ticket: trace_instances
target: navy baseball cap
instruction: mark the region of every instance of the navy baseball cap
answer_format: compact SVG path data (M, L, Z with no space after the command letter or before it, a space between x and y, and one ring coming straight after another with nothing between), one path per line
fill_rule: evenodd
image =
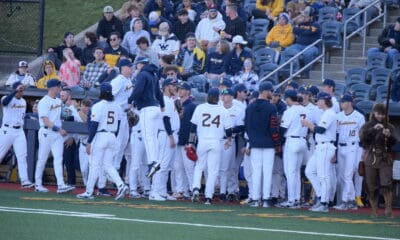
M297 97L297 91L295 90L286 90L284 93L284 99L293 97Z
M273 91L273 95L276 96L281 96L281 93L279 89L280 88L276 89Z
M221 91L221 95L229 95L234 96L234 91L230 88L226 88L228 89L225 89Z
M259 96L259 92L257 91L253 91L250 96L249 99L255 99L253 98L257 99Z
M164 80L162 84L162 87L165 87L171 85L176 85L178 83L176 79L170 78L168 78Z
M302 87L299 87L297 91L298 91L299 94L310 94L310 90L309 92L308 89L307 90L304 86L300 86Z
M140 63L145 64L149 63L149 58L145 57L138 57L135 62L135 64L139 64Z
M334 88L335 86L335 81L331 79L326 79L323 81L323 85L329 86Z
M343 102L353 102L353 97L349 94L344 94L343 96L342 94L340 101Z
M131 67L133 66L132 62L130 60L126 59L121 59L120 61L119 59L118 66L120 68L126 66Z
M57 79L53 79L55 78L48 80L46 84L47 86L47 88L57 87L61 86L61 81L60 81Z
M243 84L238 84L233 87L234 92L238 92L247 91L247 89L245 85Z
M100 87L100 92L112 92L112 87L110 83L106 82L105 82L101 84Z
M191 90L191 88L190 84L189 84L186 82L182 82L178 85L178 89L179 88L187 90Z
M263 91L273 91L273 87L271 83L267 81L263 82L259 85L259 93L261 93Z
M12 87L14 90L17 89L18 86L23 84L22 83L21 81L16 81L18 82L14 82L12 85Z
M324 99L326 100L330 100L331 98L330 94L329 94L325 92L320 92L319 94L318 92L317 99L318 100Z
M227 88L231 88L232 86L233 85L231 80L224 78L225 79L221 79L219 83L219 86L226 86Z
M299 86L297 82L293 81L289 81L287 85L287 86L291 86L292 88L297 89Z
M208 92L208 97L219 97L219 92L218 88L210 88Z
M321 91L318 89L319 88L313 85L311 85L307 88L307 92L308 90L312 95L316 95Z

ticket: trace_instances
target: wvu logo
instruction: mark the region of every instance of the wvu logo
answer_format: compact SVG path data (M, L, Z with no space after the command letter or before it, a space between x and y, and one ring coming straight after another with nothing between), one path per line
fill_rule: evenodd
M169 45L170 44L164 43L160 43L159 45L161 50L164 51L168 49Z

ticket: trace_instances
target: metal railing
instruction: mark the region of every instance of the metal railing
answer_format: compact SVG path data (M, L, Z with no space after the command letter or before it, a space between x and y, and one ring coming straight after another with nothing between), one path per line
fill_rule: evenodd
M376 21L381 18L383 18L383 27L387 26L386 25L386 24L387 2L384 3L384 10L377 16L373 18L367 22L367 10L381 3L381 0L377 0L375 1L359 11L359 12L355 14L344 22L343 27L343 36L342 59L342 71L345 71L346 51L347 51L348 43L349 39L360 32L363 31L361 38L362 37L363 38L362 43L362 57L365 57L366 41L366 28L370 25ZM349 22L361 16L362 13L363 15L363 25L361 26L356 30L351 33L352 34L347 35L347 29Z
M279 65L276 69L269 73L260 80L260 82L267 80L275 74L278 74L278 72L288 65L290 65L289 77L284 80L275 86L274 88L277 89L279 88L287 82L291 80L296 76L300 74L306 69L316 62L322 59L321 72L321 77L322 81L324 79L325 63L324 59L325 55L325 46L322 39L318 39L318 40L314 42L301 51L281 65ZM293 73L294 69L293 68L294 61L298 60L302 54L313 47L318 47L317 44L322 44L322 50L320 54L309 63L304 66L295 72Z

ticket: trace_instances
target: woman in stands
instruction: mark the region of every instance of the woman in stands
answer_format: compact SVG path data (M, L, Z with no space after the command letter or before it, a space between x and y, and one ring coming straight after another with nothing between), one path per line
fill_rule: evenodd
M218 80L222 78L227 74L225 74L224 63L225 59L230 50L230 48L227 42L225 41L219 41L216 47L216 51L211 53L207 54L205 67L204 68L204 75L207 79L212 80L218 79Z

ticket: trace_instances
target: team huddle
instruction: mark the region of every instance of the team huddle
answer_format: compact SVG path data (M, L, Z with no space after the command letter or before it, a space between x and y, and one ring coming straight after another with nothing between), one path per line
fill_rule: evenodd
M132 62L124 59L119 61L120 74L110 82L101 84L99 100L92 105L88 125L89 135L80 137L80 161L87 161L88 170L82 175L86 190L76 196L85 199L93 199L96 185L100 189L105 188L108 179L118 188L115 198L117 200L127 195L131 198L147 197L151 200L159 201L184 199L211 204L215 199L215 190L219 189L219 201L238 201L240 169L242 165L248 188L248 198L242 201L252 207L266 207L275 206L291 208L299 208L309 202L307 198L314 198L310 211L329 212L329 203L336 202L335 210L355 209L362 205L361 198L362 177L357 174L358 165L362 158L363 149L360 145L360 131L365 123L365 116L353 108L353 98L350 93L342 96L340 102L334 97L335 81L328 79L324 81L321 92L315 87L298 87L295 82L289 83L282 95L268 82L261 82L258 90L249 94L243 83L231 87L223 80L218 88L209 88L205 103L196 106L191 96L191 86L187 83L168 78L160 83L155 73L155 67L144 59L135 65L139 72L134 87L129 77L132 73ZM23 127L26 104L23 97L24 86L18 81L13 86L14 91L1 99L4 113L0 137L0 160L14 146L19 168L19 176L23 187L35 187L36 192L49 192L42 184L43 171L51 150L59 194L76 189L63 181L63 143L68 133L62 128L61 115L61 100L57 97L61 90L61 83L55 79L47 81L48 94L41 99L38 105L39 122L40 126L38 160L36 164L34 184L28 180L26 160L27 152ZM139 122L131 126L126 118L128 110L139 116ZM312 186L313 194L306 193L301 181L306 177ZM125 176L121 178L118 172L124 156L126 160ZM188 149L196 150L197 159L189 156ZM204 200L201 196L203 177L205 183ZM278 203L277 198L286 200Z

